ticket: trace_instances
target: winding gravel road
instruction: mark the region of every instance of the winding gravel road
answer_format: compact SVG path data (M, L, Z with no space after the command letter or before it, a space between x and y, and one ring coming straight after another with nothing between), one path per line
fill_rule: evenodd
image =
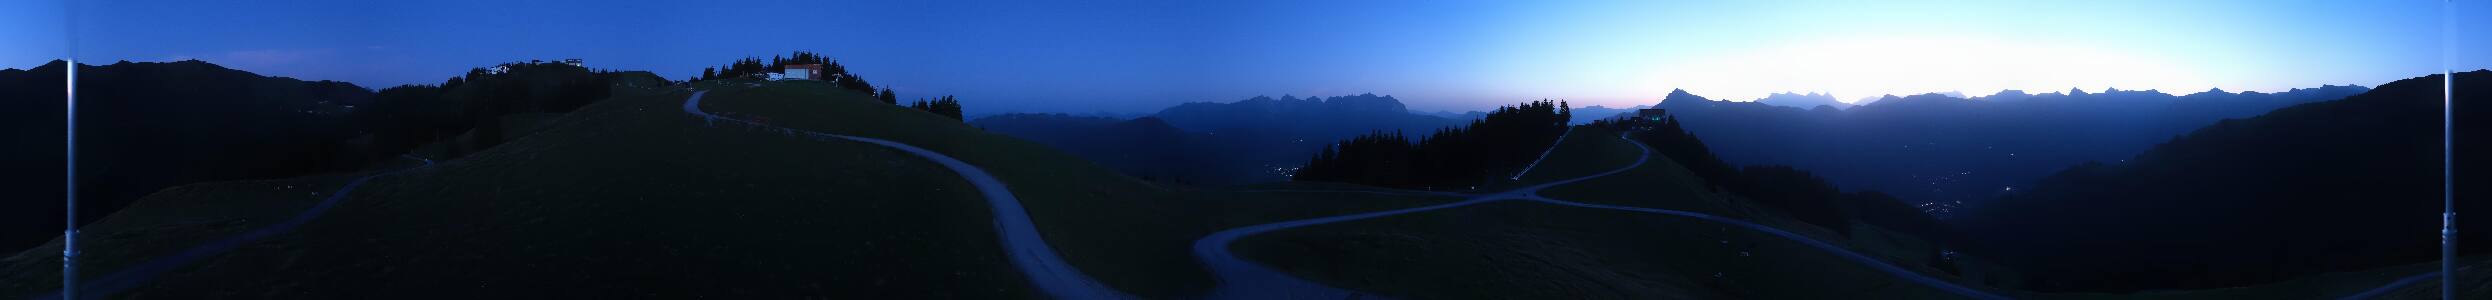
M2343 297L2337 299L2342 300L2359 300L2375 298L2396 290L2418 283L2428 281L2432 279L2440 278L2442 271L2434 270L2428 272L2401 278L2378 287ZM2473 268L2472 266L2457 269L2462 274L2466 271Z
M1463 201L1402 209L1307 219L1247 226L1221 231L1198 240L1193 247L1196 258L1211 269L1220 283L1206 299L1340 299L1364 296L1359 293L1330 287L1293 277L1264 265L1238 258L1229 249L1235 241L1246 236L1299 227L1436 210L1504 200L1521 200L1577 207L1616 210L1694 218L1705 221L1726 224L1790 239L1910 281L1961 296L1978 299L2009 299L2004 297L1914 272L1838 246L1765 225L1701 213L1661 209L1581 203L1543 197L1537 193L1547 188L1617 174L1642 165L1649 160L1651 149L1620 134L1620 138L1638 147L1642 153L1633 163L1597 174L1538 184L1498 193L1473 196Z
M1427 191L1379 191L1269 190L1244 192L1335 192L1453 196L1469 197L1461 201L1435 205L1244 226L1220 231L1197 240L1192 247L1194 257L1212 271L1219 283L1205 299L1335 299L1357 298L1368 295L1310 282L1235 256L1229 249L1234 242L1243 237L1285 229L1451 208L1504 200L1521 200L1575 207L1626 211L1684 217L1739 227L1785 238L1915 283L1968 298L1981 299L2011 299L1916 272L1838 246L1781 229L1747 221L1688 211L1571 202L1539 195L1540 190L1620 173L1641 166L1649 160L1651 149L1620 134L1620 138L1638 147L1642 154L1630 164L1596 174L1528 186L1498 193L1478 195ZM874 144L897 149L941 164L975 185L993 209L999 234L1015 264L1045 293L1057 299L1129 299L1136 298L1097 282L1061 259L1042 239L1020 203L1003 183L975 166L933 151L893 141L785 128L711 114L700 110L698 104L707 91L697 91L683 103L683 110L713 125L722 120L740 125L769 129L816 139L841 139ZM2411 283L2417 279L2409 278L2381 287L2380 291ZM1534 167L1559 145L1554 144L1532 163ZM2356 299L2379 292L2375 290L2351 297ZM1514 175L1518 178L1532 169L1528 167Z
M888 140L825 133L767 125L747 120L724 117L699 110L700 99L709 91L697 91L681 105L684 112L700 117L707 123L713 125L722 120L733 124L773 130L802 136L818 140L837 139L867 143L895 149L935 162L956 173L977 188L991 208L999 236L1007 250L1012 262L1044 293L1056 299L1130 299L1135 298L1107 286L1087 276L1063 260L1041 237L1020 202L1000 180L973 165L934 151Z
M1351 299L1371 295L1335 288L1287 275L1262 264L1240 259L1229 249L1237 240L1248 236L1293 228L1445 209L1506 200L1530 201L1564 206L1676 216L1729 225L1785 238L1923 286L1974 299L2011 299L2006 297L1915 272L1839 246L1773 227L1742 220L1689 211L1584 203L1539 196L1540 190L1620 173L1641 166L1649 160L1652 149L1621 134L1619 138L1638 147L1642 154L1630 164L1596 174L1528 186L1492 194L1469 194L1429 191L1330 190L1257 190L1240 192L1332 192L1467 197L1463 201L1417 207L1252 225L1219 231L1197 240L1192 247L1193 255L1212 272L1219 282L1206 299ZM875 144L900 150L939 163L976 185L994 211L999 234L1015 264L1045 293L1057 299L1129 299L1136 298L1095 281L1061 259L1040 237L1024 209L1001 181L970 164L933 151L888 140L823 133L767 125L747 120L724 117L701 111L697 105L706 91L696 91L683 105L683 110L713 125L722 120L745 126L774 130L816 139L841 139ZM2345 299L2368 298L2430 277L2437 272L2408 277ZM1513 178L1517 179L1546 158L1558 145L1554 144Z
M152 259L97 278L87 279L79 284L80 298L92 299L105 298L110 295L139 285L176 268L273 236L288 232L324 214L357 188L373 178L390 175L431 166L433 161L418 157L401 155L405 158L423 163L415 167L366 175L353 179L307 210L298 213L286 221L192 247L171 255ZM29 299L56 300L65 297L58 291L37 296Z

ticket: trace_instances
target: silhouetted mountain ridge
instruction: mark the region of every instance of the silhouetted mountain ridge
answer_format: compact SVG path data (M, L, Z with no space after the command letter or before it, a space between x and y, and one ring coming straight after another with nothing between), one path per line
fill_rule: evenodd
M1812 109L1819 106L1827 106L1837 109L1845 109L1853 106L1852 104L1840 102L1830 94L1812 92L1807 94L1789 93L1773 93L1766 97L1755 100L1755 102L1773 105L1807 109Z
M1457 120L1473 120L1485 117L1486 112L1480 111L1475 111L1457 112L1440 110L1440 111L1425 114L1428 115Z
M2121 290L2220 287L2279 281L2320 272L2346 271L2436 260L2441 193L2441 75L2395 81L2357 96L2278 109L2254 118L2221 121L2160 144L2122 163L2088 163L2060 170L2030 190L1968 208L1962 221L1983 239L2024 255L2028 273L2052 275L2039 287L2056 290ZM2484 120L2492 110L2460 104L2455 112L2457 153L2476 152L2492 139ZM2467 171L2492 168L2492 162L2458 158L2456 193L2462 216L2485 201L2478 191L2491 184ZM2492 84L2492 70L2457 74L2456 103L2483 103ZM2460 233L2492 230L2485 222L2460 222ZM2467 234L2460 245L2492 242L2481 234ZM2213 91L2186 97L2221 96ZM2485 248L2469 248L2468 253L2483 253Z
M1390 96L1380 96L1371 93L1367 94L1321 98L1312 97L1300 99L1294 96L1275 98L1260 96L1229 103L1195 102L1182 104L1162 110L1154 115L1170 121L1173 125L1192 130L1205 131L1276 122L1296 118L1313 118L1300 120L1329 123L1353 123L1363 121L1390 122L1414 117L1400 101ZM1384 120L1369 120L1363 118L1384 118Z
M1944 206L1987 199L2071 165L2088 161L2112 161L2127 158L2156 143L2222 119L2248 117L2289 105L2342 98L2366 90L2355 86L2327 86L2276 93L2206 94L2182 98L2154 91L2121 91L2027 94L2014 90L1986 97L1969 99L1933 93L1904 96L1887 95L1848 109L1803 109L1752 102L1716 101L1682 91L1674 91L1655 106L1670 111L1687 129L1704 138L1724 160L1740 165L1786 165L1808 170L1847 189L1883 191L1909 201Z
M345 140L355 135L344 116L356 105L370 102L375 93L349 83L261 76L196 60L169 62L119 62L104 66L78 65L79 192L81 224L93 221L146 194L168 186L192 182L277 177L346 170L357 165L358 158L341 155ZM0 232L0 249L23 249L59 235L63 218L64 112L65 61L55 61L31 69L0 71L0 104L15 108L0 112L0 123L13 131L7 147L25 152L0 158L10 174L8 201L0 202L8 230Z

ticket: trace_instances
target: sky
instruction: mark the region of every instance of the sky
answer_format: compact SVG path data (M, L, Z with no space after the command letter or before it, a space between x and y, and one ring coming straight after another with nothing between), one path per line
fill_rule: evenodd
M1144 113L1185 102L1232 101L1260 95L1334 96L1367 93L1396 96L1416 111L1471 111L1536 99L1564 99L1577 106L1652 104L1675 88L1717 99L1748 100L1776 92L1827 92L1846 100L1879 95L1953 91L1979 96L2007 89L2034 91L2155 89L2178 94L2210 89L2272 91L2329 84L2371 85L2438 72L2447 46L2457 48L2454 69L2492 69L2492 21L2456 22L2455 43L2443 44L2442 1L1188 1L646 1L332 1L0 0L0 67L28 68L66 55L88 63L197 59L265 75L348 81L371 88L440 82L473 67L533 59L582 58L594 69L647 70L678 80L738 58L806 50L833 56L874 83L891 86L904 98L956 94L971 115L1005 112ZM2454 16L2492 16L2492 2L2458 1Z

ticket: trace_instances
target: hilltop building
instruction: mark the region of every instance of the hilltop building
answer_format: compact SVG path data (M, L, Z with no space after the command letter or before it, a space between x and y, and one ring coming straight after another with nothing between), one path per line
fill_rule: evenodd
M569 58L571 59L566 59L561 62L565 64L576 67L585 67L582 59L574 58Z
M823 67L821 64L793 64L784 66L783 72L776 77L781 80L814 80L822 78L821 74Z
M1654 122L1662 121L1666 116L1666 109L1650 108L1648 109L1638 109L1636 113L1636 118L1648 121L1656 121Z

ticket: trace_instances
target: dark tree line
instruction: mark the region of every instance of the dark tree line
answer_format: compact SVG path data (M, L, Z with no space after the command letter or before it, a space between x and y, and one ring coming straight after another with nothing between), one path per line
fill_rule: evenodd
M951 96L947 95L936 99L930 100L921 99L914 102L910 105L911 108L933 113L958 120L963 120L960 103ZM885 95L889 95L889 91L885 90Z
M1679 164L1707 182L1716 190L1730 185L1741 177L1738 168L1720 159L1694 134L1685 130L1675 116L1664 116L1659 119L1617 118L1594 121L1590 126L1634 131L1631 136L1644 143L1655 151Z
M761 76L766 73L776 73L784 71L787 65L817 64L824 65L820 80L826 80L841 88L862 93L876 94L877 88L861 76L849 72L846 67L830 57L806 51L796 51L788 56L773 56L767 61L753 57L743 58L719 67L704 68L702 75L695 81L729 78L741 78Z
M1291 178L1297 181L1330 181L1402 188L1450 189L1469 189L1494 180L1501 180L1529 163L1556 141L1566 129L1572 111L1563 102L1543 100L1501 107L1464 127L1440 129L1414 142L1400 132L1379 132L1358 136L1324 148Z
M887 104L899 105L899 98L893 90L887 87L876 87L861 76L850 72L835 60L823 55L805 51L797 51L787 56L773 56L767 60L751 57L740 59L722 66L705 68L700 75L690 81L698 81L729 78L743 78L765 76L762 74L783 72L788 65L818 64L823 66L820 80L825 80L843 89L868 95ZM951 96L945 96L937 99L920 99L908 105L913 108L946 116L958 120L963 119L960 103Z
M509 124L504 124L503 117L515 114L568 112L610 96L609 87L624 73L595 71L557 63L511 63L501 65L507 72L494 73L481 68L472 70L463 76L452 77L439 86L411 85L382 89L369 104L349 117L371 135L363 155L373 159L381 159L429 144L442 144L444 159L497 145L507 138Z

